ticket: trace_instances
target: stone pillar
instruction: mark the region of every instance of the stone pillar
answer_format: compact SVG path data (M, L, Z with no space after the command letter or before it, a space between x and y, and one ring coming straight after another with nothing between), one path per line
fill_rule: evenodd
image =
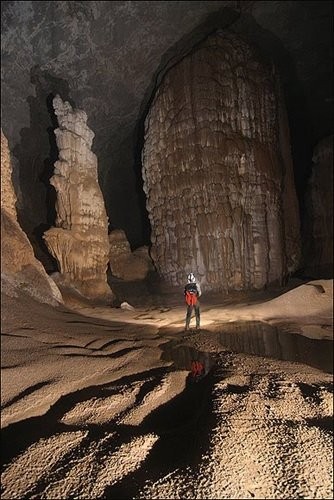
M75 288L83 295L88 298L110 301L113 295L107 283L107 268L109 256L108 223L103 197L98 183L97 164L97 157L91 150L94 133L87 127L87 116L85 112L71 107L70 103L64 101L57 95L53 101L54 110L58 120L59 127L55 131L57 144L59 151L59 159L55 164L54 174L50 181L57 191L56 213L57 212L56 226L48 230L44 236L48 249L58 262L61 276L63 282Z
M292 269L297 267L300 245L297 197L295 193L287 124L281 94L277 89L277 80L272 68L260 63L254 51L239 38L231 34L217 32L198 45L194 51L168 72L156 93L145 122L145 141L142 154L144 187L151 226L152 257L160 274L173 285L184 284L186 272L193 271L207 290L261 289L270 283L281 283Z

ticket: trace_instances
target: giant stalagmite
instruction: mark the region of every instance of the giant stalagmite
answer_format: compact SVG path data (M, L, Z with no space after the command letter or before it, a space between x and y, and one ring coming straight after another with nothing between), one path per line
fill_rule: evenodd
M170 284L179 285L184 283L186 272L193 271L208 290L224 290L261 288L271 283L280 283L297 267L300 253L298 207L294 186L288 126L278 78L273 67L262 64L252 48L232 34L217 32L198 45L194 51L170 70L157 90L145 122L145 141L142 154L144 184L151 227L152 256L159 272Z
M57 191L56 209L57 213L56 226L50 229L45 233L44 238L51 253L57 259L63 283L74 287L84 296L92 299L111 300L113 295L107 283L106 273L109 253L108 228L108 221L103 198L97 179L97 157L91 150L94 134L87 126L87 116L84 111L73 109L69 103L57 96L52 100L59 127L55 131L59 155L59 159L55 164L54 174L50 181Z

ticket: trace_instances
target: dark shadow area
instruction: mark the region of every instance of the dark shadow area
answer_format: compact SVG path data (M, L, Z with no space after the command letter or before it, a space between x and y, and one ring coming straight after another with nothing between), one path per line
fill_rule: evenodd
M331 417L322 417L318 418L306 419L306 423L310 426L314 426L321 430L322 430L333 436L333 418Z
M189 33L185 35L175 44L167 50L165 54L161 57L161 63L152 77L150 84L143 98L137 122L136 131L137 145L143 144L144 134L144 125L147 114L154 98L156 92L168 71L197 49L197 46L218 29L227 29L233 25L240 17L240 12L231 8L225 7L224 8L207 16L206 20ZM138 148L137 157L141 164L140 154L142 150Z
M174 366L152 369L143 373L122 377L112 383L85 388L62 397L42 416L29 418L2 429L2 468L33 444L61 433L71 432L77 430L88 430L88 434L80 444L80 455L89 454L93 444L100 442L101 446L97 459L110 455L125 443L129 443L135 438L147 433L159 434L159 439L138 469L134 472L129 474L116 485L107 489L103 497L130 498L143 487L146 479L156 480L162 473L172 471L176 464L183 468L190 464L196 466L202 454L206 452L209 445L210 431L214 425L215 418L213 414L211 393L213 384L213 361L209 355L171 341L165 350L164 359L174 360ZM147 416L139 426L123 425L119 420L128 410L110 417L109 421L100 425L85 422L75 425L62 423L61 419L79 403L98 398L102 399L119 394L121 387L142 381L143 383L136 397L135 407L144 402L146 397L159 386L167 373L175 369L190 370L193 359L202 360L207 369L204 377L195 377L190 372L186 382L186 389L167 403L159 407ZM78 449L68 451L54 467L60 466L65 473L77 457ZM28 494L38 496L46 486L47 477L42 477ZM48 382L41 382L18 396L16 400L44 386ZM127 348L115 353L114 356L120 356L132 350ZM117 431L109 441L103 438L108 434ZM111 339L106 345L114 343L120 339ZM55 472L52 465L50 473ZM74 349L80 347L73 344Z
M160 437L141 466L134 472L129 474L114 486L107 487L103 498L132 498L144 485L146 479L154 480L178 467L196 466L202 455L208 450L210 433L215 423L212 407L211 393L213 384L213 377L209 375L194 384L189 383L183 392L149 414L139 426L124 425L116 422L122 413L106 424L98 425L93 424L73 425L61 423L62 417L78 403L95 398L102 398L117 394L122 384L129 384L143 380L144 382L136 398L136 405L140 404L149 393L157 387L166 373L166 368L161 368L117 380L115 383L87 388L62 397L44 416L30 418L2 429L2 468L32 444L60 433L83 429L88 430L88 434L80 444L80 455L88 453L92 443L100 441L109 433L117 431L113 438L101 446L101 457L111 455L124 443L128 443L136 437L148 433L158 434ZM76 451L69 451L61 460L62 466L65 470L69 467ZM38 495L47 486L42 476L29 495Z
M136 188L140 212L142 226L142 230L143 244L151 247L151 227L149 219L149 215L146 206L146 195L144 191L144 183L142 173L142 160L141 156L144 145L145 128L144 124L147 112L146 110L144 117L140 119L135 131L135 136L137 139L135 146L134 159L134 164Z
M165 307L173 294L178 301L177 295L180 294L180 290L174 287L174 288L167 283L154 271L150 271L144 280L128 281L116 278L109 271L107 274L107 278L108 284L117 296L118 302L118 307L124 301L128 302L134 307L139 306L150 307L154 306L159 307ZM183 302L183 295L179 297L179 304Z
M209 450L209 441L211 430L215 425L215 419L211 394L213 383L213 377L209 376L201 379L196 384L188 383L185 391L166 404L160 407L145 418L141 428L146 433L153 432L158 434L160 438L154 446L142 466L133 473L129 474L114 486L107 487L104 493L105 498L129 499L134 498L144 486L146 481L155 481L176 469L185 469L190 466L196 472L201 457Z
M321 399L318 394L322 389L324 389L329 392L333 393L333 384L331 383L311 384L307 384L299 381L298 385L304 397L307 398L311 399L315 404L321 404Z
M41 70L38 65L31 69L30 80L35 87L36 97L29 96L27 100L30 110L30 127L21 130L21 142L14 147L13 154L17 159L19 164L19 179L21 194L17 205L18 219L20 225L27 235L33 247L36 258L41 261L47 272L53 272L58 270L57 262L49 253L42 236L46 230L55 224L56 213L55 209L56 191L50 183L54 168L54 164L58 157L58 152L54 130L58 126L52 103L53 97L58 94L64 99L72 103L69 97L69 87L66 81Z
M39 177L45 186L46 192L47 222L49 226L55 226L56 216L57 215L55 206L57 195L55 188L50 183L50 179L53 175L55 162L58 160L59 153L56 141L56 137L54 132L58 125L57 117L56 117L53 106L53 100L56 94L51 92L47 97L46 102L47 108L50 118L51 126L47 130L49 139L50 153L49 157L44 160L44 169Z
M41 261L45 269L48 274L59 271L60 270L58 264L57 260L53 257L49 251L45 242L43 236L48 229L55 224L42 223L35 227L32 232L32 236L29 238L33 247L34 253L37 259Z
M43 416L29 418L2 429L2 444L1 467L7 464L16 456L25 450L32 444L43 438L48 438L60 432L64 432L78 430L79 426L66 425L60 422L63 416L77 404L93 398L107 396L118 392L120 385L133 383L144 379L151 376L156 378L161 376L165 373L166 369L159 369L148 370L143 374L128 376L118 379L115 383L89 387L61 397ZM100 427L100 433L110 432L114 426L114 421L111 419L110 423ZM95 430L95 425L91 427Z
M249 385L241 386L230 384L228 384L227 387L228 392L234 394L241 394L248 393L249 391Z
M102 345L98 348L94 347L88 347L91 345L95 343L97 341L95 340L94 340L85 345L84 348L89 348L93 350L98 349L98 350L103 349L104 349L113 345L121 344L124 342L128 342L128 340L126 339L115 339L110 341L109 341ZM120 332L120 329L119 330Z

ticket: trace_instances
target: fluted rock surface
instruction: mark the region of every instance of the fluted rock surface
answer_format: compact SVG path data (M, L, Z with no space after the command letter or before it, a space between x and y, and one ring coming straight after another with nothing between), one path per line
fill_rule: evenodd
M189 55L168 72L156 93L145 122L145 140L142 156L144 187L151 226L151 254L159 272L166 280L175 285L183 285L186 272L193 270L207 289L242 289L261 288L273 282L281 282L288 273L297 266L300 248L297 198L294 189L289 141L283 103L274 70L261 64L254 52L248 45L234 35L218 32L203 42Z
M306 205L306 220L304 236L305 240L306 256L306 266L314 275L325 277L333 277L333 135L320 141L314 149L312 174L309 181L305 199Z
M31 296L39 301L47 303L51 305L58 305L63 302L60 292L56 285L46 273L41 263L36 259L31 245L28 238L21 228L17 220L16 203L16 196L12 181L12 165L10 151L8 146L8 142L1 129L1 283L2 292L16 297L19 293L27 293Z
M141 280L145 278L150 270L153 270L153 265L149 256L147 247L142 247L131 253L131 249L125 233L123 230L114 230L109 234L110 252L109 258L110 268L113 275L126 281Z
M70 103L64 101L57 95L53 100L53 105L59 126L55 131L57 144L59 151L59 159L55 164L54 174L50 181L57 191L56 213L57 211L56 225L45 233L44 238L51 254L55 257L58 262L63 282L75 288L86 297L96 299L111 300L113 295L107 283L107 277L106 273L109 254L108 229L108 222L103 197L98 183L97 172L97 157L91 150L94 134L87 126L87 115L83 110L72 109Z

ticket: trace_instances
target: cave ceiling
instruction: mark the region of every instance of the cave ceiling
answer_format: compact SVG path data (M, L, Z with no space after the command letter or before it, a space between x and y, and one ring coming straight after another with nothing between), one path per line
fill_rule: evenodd
M57 93L88 114L88 125L95 133L93 148L99 160L99 180L105 199L108 214L113 226L126 230L131 243L135 245L143 242L143 221L137 209L141 202L138 193L138 179L142 123L153 92L167 70L191 50L193 46L215 29L220 28L236 32L258 47L264 58L273 59L282 76L293 137L300 123L303 128L302 140L308 140L308 146L313 147L318 140L332 132L332 2L326 1L244 1L240 2L208 1L115 1L111 2L89 1L9 1L1 2L2 18L2 125L12 151L23 141L24 131L38 131L36 123L40 122L46 128L50 119L46 107L48 95ZM34 139L37 144L48 144L47 132Z

